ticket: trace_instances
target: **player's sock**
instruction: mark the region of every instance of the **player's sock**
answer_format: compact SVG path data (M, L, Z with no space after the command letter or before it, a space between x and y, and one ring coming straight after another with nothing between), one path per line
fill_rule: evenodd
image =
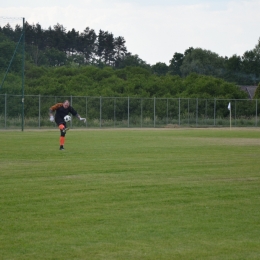
M64 150L65 137L64 136L60 136L60 150Z
M60 136L60 145L63 146L64 146L65 141L65 137L64 136Z

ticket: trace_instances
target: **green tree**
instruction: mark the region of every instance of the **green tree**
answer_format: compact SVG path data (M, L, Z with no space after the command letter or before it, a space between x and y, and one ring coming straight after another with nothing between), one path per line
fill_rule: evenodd
M127 53L120 61L118 64L118 68L133 67L141 67L150 70L151 68L149 64L148 64L137 55L132 55L131 53Z
M10 24L8 22L2 29L3 34L11 40L15 42L16 41L18 40L16 38L15 40L14 31Z
M223 74L224 62L224 58L219 56L219 55L208 50L204 50L200 48L196 48L191 51L184 56L183 62L180 69L182 74L182 76L186 76L193 72L196 73L204 75L210 75L218 77L221 77Z
M234 55L229 58L226 57L225 60L225 68L229 71L230 71L234 73L240 73L242 68L242 61L240 56Z
M164 63L159 62L157 63L156 64L151 66L151 69L153 73L160 76L165 75L168 73L169 69L169 67Z
M181 71L180 69L182 65L184 57L184 54L179 53L175 52L172 59L171 58L169 68L170 74L174 75L178 75L181 76Z
M48 28L49 29L44 31L45 45L45 49L50 48L54 48L60 51L66 52L66 43L67 39L66 32L66 27L65 29L62 24L61 26L58 22L57 25L54 25L53 30L51 26Z
M83 54L85 61L86 64L93 64L95 60L95 56L97 44L96 41L97 40L97 36L94 30L89 28L90 27L86 27L84 30L84 32L80 34L79 38L78 51Z
M7 69L10 63L13 56L13 54L14 56L14 58L10 67L10 72L14 71L15 72L21 71L21 54L18 51L18 48L17 51L18 53L17 53L14 55L14 53L16 47L16 43L10 40L6 36L1 33L0 34L0 70L4 73Z
M242 57L242 70L248 75L250 75L251 79L254 84L257 84L257 81L259 81L260 71L260 54L259 54L257 49L253 49L255 50L247 51L246 51Z
M80 33L73 28L72 30L67 32L66 39L67 37L66 44L66 52L68 56L71 56L77 53L78 51L79 34Z
M27 58L36 65L38 66L45 65L47 64L47 60L44 54L44 51L46 47L46 40L44 34L44 30L42 30L41 25L37 23L36 25L30 25L27 21L25 24L25 36L26 34L25 41L26 42L25 49L27 54Z
M99 61L102 62L107 65L114 65L114 60L115 62L114 56L115 52L114 45L114 37L112 33L107 32L100 30L98 36L98 43L97 54L99 58Z
M181 97L204 98L219 98L242 99L247 99L247 94L241 90L238 86L233 83L228 83L222 79L211 76L200 75L195 73L192 73L184 79L185 90L181 93Z
M254 97L255 99L259 99L260 97L260 83L258 83L258 86L255 92Z
M62 66L66 64L67 58L65 53L54 48L50 48L46 50L45 55L49 65L54 67L57 66Z
M114 56L115 60L115 67L118 68L120 64L120 63L124 58L127 54L127 49L125 45L126 41L125 41L124 37L118 36L120 37L116 37L114 42L115 54Z

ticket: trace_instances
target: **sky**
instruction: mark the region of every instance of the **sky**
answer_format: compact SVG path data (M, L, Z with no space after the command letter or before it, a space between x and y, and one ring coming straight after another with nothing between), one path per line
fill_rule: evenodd
M260 0L137 0L43 0L24 0L20 1L14 0L0 1L0 25L5 26L7 19L1 18L22 17L31 25L39 23L44 30L59 23L68 31L73 28L82 33L87 26L98 34L99 30L107 31L116 37L121 36L125 38L127 50L151 65L161 61L168 65L175 52L183 53L190 47L208 50L224 57L230 57L235 54L241 56L247 51L254 49L260 37Z

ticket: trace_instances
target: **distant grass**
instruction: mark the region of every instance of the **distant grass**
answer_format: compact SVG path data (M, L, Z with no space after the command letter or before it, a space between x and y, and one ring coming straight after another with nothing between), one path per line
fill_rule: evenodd
M66 139L65 151L58 151L59 131L0 131L1 153L0 158L0 259L124 259L254 259L260 259L260 162L259 158L260 142L260 134L258 130L238 129L214 129L170 129L166 130L91 130L87 131L69 130Z
M189 117L189 115L182 115L180 119L176 118L156 118L154 123L154 117L146 117L142 118L139 116L132 116L127 119L121 119L117 120L113 119L103 119L100 123L100 118L88 119L86 124L82 124L82 122L75 120L71 123L71 127L79 129L94 128L141 128L139 127L148 128L164 128L168 125L174 125L182 127L199 127L203 128L208 127L230 127L230 121L229 117L224 118L220 117L215 118L207 118L199 117L197 118L193 115ZM52 129L56 127L48 118L41 117L39 122L39 117L24 117L24 128L28 130L29 129ZM0 129L9 129L7 130L22 129L22 117L5 118L5 116L0 114ZM258 118L252 117L238 117L236 118L232 118L232 127L254 127L259 126Z

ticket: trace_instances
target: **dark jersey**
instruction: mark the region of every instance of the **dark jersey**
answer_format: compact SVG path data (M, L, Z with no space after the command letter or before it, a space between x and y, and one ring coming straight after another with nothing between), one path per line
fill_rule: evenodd
M65 124L64 117L70 113L74 116L77 116L77 112L72 108L74 107L69 106L68 108L64 108L63 105L63 103L58 103L54 105L50 108L51 113L52 112L56 111L55 116L55 122L58 124L56 125Z

